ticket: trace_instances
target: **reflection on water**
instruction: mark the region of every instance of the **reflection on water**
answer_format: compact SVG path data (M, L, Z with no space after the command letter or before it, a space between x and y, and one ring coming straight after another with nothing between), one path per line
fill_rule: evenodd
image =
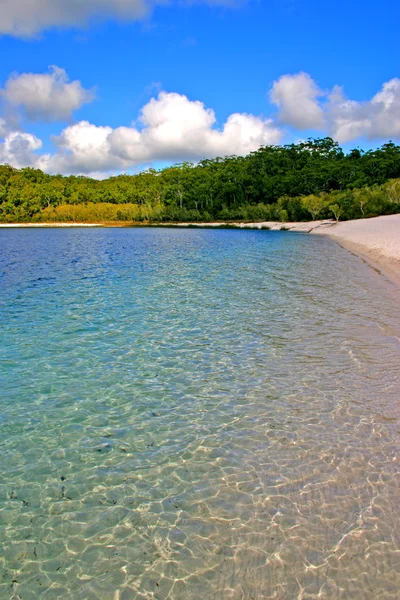
M400 316L395 289L360 260L326 239L279 232L188 230L0 230L0 375L1 379L0 498L0 597L30 599L290 599L398 599L400 580L399 374Z

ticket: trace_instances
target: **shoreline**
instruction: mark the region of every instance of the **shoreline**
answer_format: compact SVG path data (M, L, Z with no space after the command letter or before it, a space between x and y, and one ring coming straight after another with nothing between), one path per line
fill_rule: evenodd
M400 214L399 214L340 222L329 220L284 223L275 221L245 223L241 222L232 223L224 222L200 223L158 223L152 224L116 222L96 223L0 223L0 228L74 228L129 227L133 227L216 228L229 228L278 231L282 230L315 235L326 235L347 250L363 259L375 270L386 275L390 280L400 287Z
M387 258L369 249L365 246L334 236L327 236L347 251L360 258L372 268L376 272L381 276L384 276L400 290L400 261Z
M323 228L311 232L318 235L325 234L348 251L360 257L374 269L385 276L398 287L400 287L400 214L364 219L337 223L327 230Z

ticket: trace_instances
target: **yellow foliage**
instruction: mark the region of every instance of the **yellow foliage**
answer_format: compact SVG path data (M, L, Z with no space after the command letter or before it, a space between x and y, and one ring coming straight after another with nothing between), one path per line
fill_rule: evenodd
M115 222L119 221L123 222L157 220L162 210L162 206L156 206L140 205L129 203L120 204L106 203L94 203L91 202L83 204L63 204L56 207L47 207L42 211L41 220L45 222L77 222L81 223L100 222Z
M400 179L392 179L386 183L384 187L386 191L389 201L395 203L399 203L400 201Z

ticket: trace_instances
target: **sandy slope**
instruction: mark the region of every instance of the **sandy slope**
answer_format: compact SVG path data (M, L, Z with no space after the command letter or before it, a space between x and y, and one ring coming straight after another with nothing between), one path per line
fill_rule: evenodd
M350 221L327 225L323 224L311 232L313 233L325 233L334 238L358 244L367 250L376 252L377 255L384 257L388 259L400 261L400 214L384 216L373 218Z

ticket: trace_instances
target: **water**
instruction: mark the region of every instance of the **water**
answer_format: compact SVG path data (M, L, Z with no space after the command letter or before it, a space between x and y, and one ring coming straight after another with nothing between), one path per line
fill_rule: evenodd
M400 579L399 377L400 315L395 288L360 260L328 239L284 232L140 229L0 230L0 353L1 401L0 424L0 598L45 599L313 599L399 599Z

